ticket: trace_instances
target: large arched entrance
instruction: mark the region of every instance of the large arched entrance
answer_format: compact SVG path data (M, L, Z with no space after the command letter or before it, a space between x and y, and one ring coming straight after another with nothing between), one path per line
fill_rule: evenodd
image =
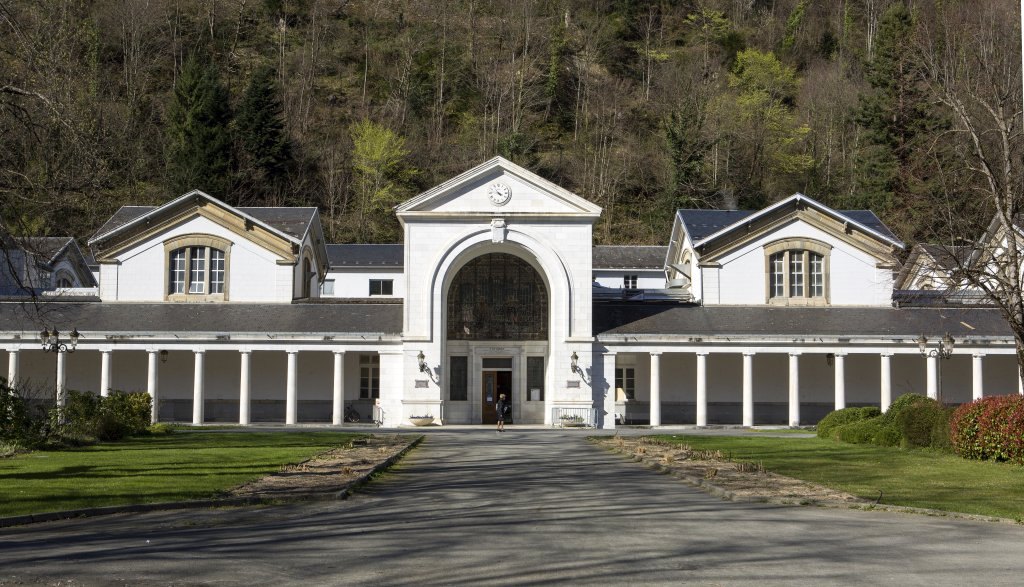
M472 259L460 268L450 283L445 304L446 314L446 344L449 366L449 399L451 403L465 402L467 420L492 424L496 419L495 404L501 394L505 394L513 407L513 420L520 422L542 422L545 385L545 365L548 352L549 324L549 290L541 274L528 261L510 253L487 253Z

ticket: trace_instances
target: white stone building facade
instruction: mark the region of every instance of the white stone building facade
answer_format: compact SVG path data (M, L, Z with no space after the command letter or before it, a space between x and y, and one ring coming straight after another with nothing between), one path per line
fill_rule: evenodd
M579 422L609 428L619 425L811 424L830 410L849 405L888 405L902 393L921 392L953 404L1019 389L1012 335L996 311L981 307L895 308L891 298L902 243L869 211L835 211L799 193L762 211L679 211L667 247L593 247L592 231L601 208L502 158L495 158L410 200L395 210L404 232L402 245L326 245L315 208L234 208L198 191L159 207L123 207L89 242L101 270L97 300L56 298L27 313L24 300L0 301L0 355L10 380L45 397L60 397L66 389L146 391L155 398L154 419L195 422L334 422L379 419L387 426L405 426L413 416L432 415L441 425L491 423L498 393L511 397L514 423L553 425ZM37 335L42 327L82 333L75 353L42 352ZM947 332L957 341L949 359L921 354L918 338L927 337L926 352Z

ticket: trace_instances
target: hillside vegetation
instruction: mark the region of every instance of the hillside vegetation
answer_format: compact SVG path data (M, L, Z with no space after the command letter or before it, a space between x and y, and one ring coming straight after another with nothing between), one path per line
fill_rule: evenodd
M546 0L42 0L0 2L0 218L13 235L89 235L122 204L158 204L195 187L235 205L318 205L331 242L386 242L401 238L392 206L499 153L605 208L594 237L598 243L664 243L674 207L759 207L799 191L840 209L872 208L907 241L952 237L966 219L991 218L990 182L972 149L1008 135L1009 165L1020 166L1020 18L1015 1L983 0L968 2L865 0L707 0L654 2ZM1000 120L1017 125L1002 135L985 133ZM998 111L990 116L975 96L990 96ZM962 114L985 118L972 130Z

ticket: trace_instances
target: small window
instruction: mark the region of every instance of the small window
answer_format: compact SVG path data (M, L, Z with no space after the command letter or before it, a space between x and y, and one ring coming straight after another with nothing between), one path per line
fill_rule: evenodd
M370 279L369 294L371 296L388 296L393 295L393 280L376 280Z
M616 392L616 399L622 398L627 400L631 400L635 399L635 369L631 367L615 368Z
M527 397L528 401L544 401L544 394L545 390L544 379L544 357L538 356L527 357Z
M326 296L333 296L335 293L335 280L330 279L324 281L322 288L322 294Z
M623 288L628 290L632 290L637 289L637 285L638 275L624 275L623 280Z
M379 398L380 386L380 361L379 355L360 355L360 399L375 399Z
M450 359L450 370L449 395L451 401L468 401L468 357L464 356L452 356Z
M809 239L787 239L765 246L766 260L766 273L767 301L772 304L791 305L822 305L828 303L828 258L830 249L827 244Z

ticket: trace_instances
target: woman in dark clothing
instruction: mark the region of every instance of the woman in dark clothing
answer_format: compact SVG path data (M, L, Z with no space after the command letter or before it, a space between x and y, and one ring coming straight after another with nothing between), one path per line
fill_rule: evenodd
M504 432L504 422L508 414L512 410L506 398L505 394L500 394L497 402L495 406L497 414L497 432Z

